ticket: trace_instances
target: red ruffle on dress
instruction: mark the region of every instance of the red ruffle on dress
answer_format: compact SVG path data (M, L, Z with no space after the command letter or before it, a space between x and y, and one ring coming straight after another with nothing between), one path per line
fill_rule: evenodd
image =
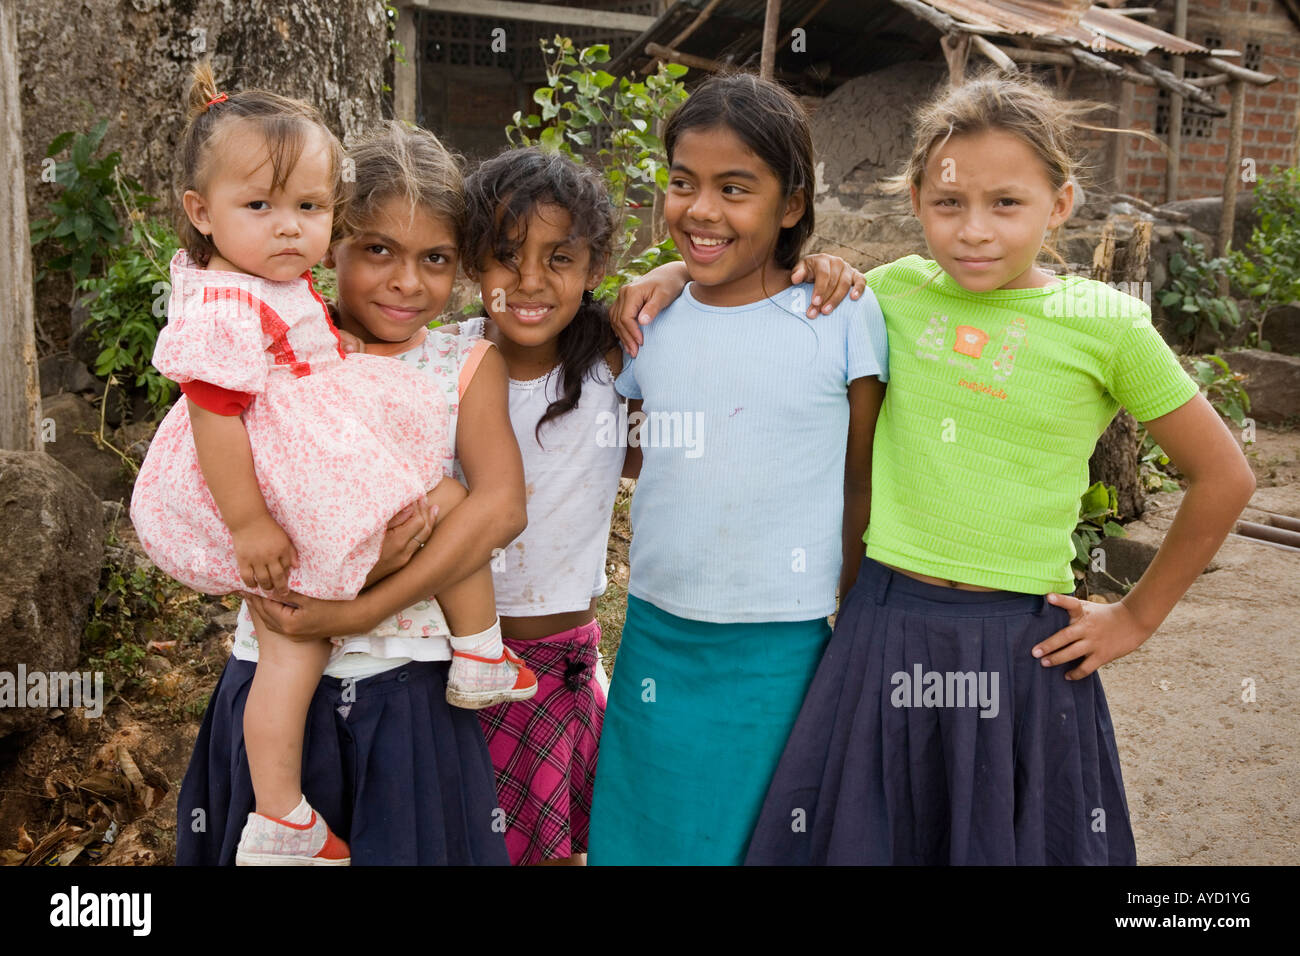
M174 382L196 381L255 396L241 416L247 431L258 481L270 513L293 541L301 563L288 577L292 590L321 599L351 599L379 557L384 529L392 516L441 481L450 456L448 407L441 391L423 376L399 362L378 356L345 354L324 303L311 284L310 273L291 281L273 281L240 273L201 270L182 249L172 260L168 325L160 332L152 364ZM162 571L196 590L217 594L247 589L239 575L231 536L206 485L196 454L187 401L181 398L160 424L135 484L130 515L143 548Z

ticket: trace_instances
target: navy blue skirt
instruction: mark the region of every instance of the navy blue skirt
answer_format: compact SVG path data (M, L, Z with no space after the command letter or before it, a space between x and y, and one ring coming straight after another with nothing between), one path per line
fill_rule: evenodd
M302 785L305 797L338 836L349 843L353 865L509 865L496 798L492 765L476 712L449 707L444 697L448 662L413 662L353 683L348 689L340 679L323 677L312 700L306 723ZM256 665L230 657L210 701L178 799L177 865L232 865L242 829L255 804L243 739L243 710Z
M867 558L847 599L771 784L746 860L750 864L897 864L934 865L1135 864L1136 856L1114 734L1099 675L1067 682L1068 663L1045 669L1031 654L1031 648L1068 624L1068 613L1037 595L966 591L923 583Z

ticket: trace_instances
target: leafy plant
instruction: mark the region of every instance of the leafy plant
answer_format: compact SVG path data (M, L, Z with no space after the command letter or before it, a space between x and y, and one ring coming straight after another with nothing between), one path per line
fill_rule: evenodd
M1268 344L1264 337L1264 322L1268 312L1277 306L1300 300L1300 170L1292 166L1260 181L1255 190L1259 223L1254 227L1245 252L1233 251L1229 254L1235 283L1252 299L1248 314L1255 328L1251 335L1252 344L1267 348Z
M1091 561L1091 552L1104 537L1124 537L1126 533L1123 527L1114 520L1118 515L1118 496L1115 488L1097 481L1087 489L1081 497L1078 522L1071 536L1075 552L1073 564L1077 578L1082 578Z
M1242 374L1233 372L1225 360L1216 355L1205 355L1192 360L1191 374L1205 396L1219 414L1230 419L1239 427L1243 427L1246 414L1251 409L1249 396L1241 383L1243 378Z
M1218 334L1225 328L1234 329L1241 324L1241 315L1236 301L1230 297L1217 295L1219 277L1230 274L1233 264L1232 256L1208 258L1204 246L1184 235L1182 251L1173 253L1169 261L1169 281L1159 294L1159 300L1179 336L1189 344L1196 338L1197 331L1206 323Z
M678 64L660 63L656 73L639 82L613 76L598 66L610 59L607 43L578 49L570 38L558 37L540 44L547 61L547 85L535 90L533 98L540 111L526 116L517 111L506 129L507 140L515 147L536 146L562 152L576 161L590 160L603 174L611 199L621 214L621 228L616 237L610 272L594 294L605 301L613 297L622 283L658 264L679 259L671 239L662 239L637 254L630 254L643 219L629 210L652 209L657 191L668 187L667 151L654 130L655 123L668 117L688 96L681 79L688 69Z
M166 639L190 640L202 633L205 625L199 610L200 596L174 581L150 563L137 564L133 552L121 544L114 530L109 532L99 587L84 634L82 649L90 668L104 671L110 684L119 690L125 682L139 680L141 664L147 654L143 632L146 624Z
M1231 419L1239 428L1244 426L1246 416L1250 409L1250 397L1241 383L1243 375L1233 372L1224 359L1216 355L1204 355L1190 360L1188 372L1219 415ZM1179 487L1169 469L1171 461L1144 426L1139 425L1142 444L1139 460L1140 481L1146 491L1178 491Z
M175 398L176 385L161 375L151 362L159 331L166 321L166 305L171 286L167 264L180 243L171 227L160 221L132 217L132 241L118 246L107 261L104 276L79 281L78 290L89 294L84 302L89 313L90 337L102 347L94 366L94 373L107 381L144 389L149 402L160 416Z
M155 202L155 197L145 195L138 181L122 175L119 169L120 154L114 151L95 159L109 124L106 119L98 122L88 134L67 131L56 136L47 149L47 158L53 158L67 149L69 157L53 164L54 181L61 189L48 206L49 215L31 222L31 240L33 245L49 240L61 251L44 264L50 271L70 271L75 282L84 281L98 264L103 263L124 237L114 206L113 198L119 191L127 190L136 208ZM37 277L38 281L47 274L43 269Z

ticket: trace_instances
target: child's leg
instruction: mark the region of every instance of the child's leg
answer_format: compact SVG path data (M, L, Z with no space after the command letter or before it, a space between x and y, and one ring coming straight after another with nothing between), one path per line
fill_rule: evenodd
M450 639L454 654L448 677L447 700L454 706L478 710L496 704L528 699L535 695L537 687L536 676L502 642L489 565L484 565L459 582L438 592L436 596L452 635ZM468 493L459 482L448 478L440 482L428 495L429 502L438 506L441 518L467 498Z
M473 635L491 628L497 619L490 566L484 565L455 585L442 589L436 596L452 635ZM438 507L440 520L468 497L468 491L455 479L445 478L427 496L429 503Z
M244 715L244 740L258 813L280 820L291 813L302 799L301 776L304 729L309 706L329 657L331 643L325 640L299 642L271 630L254 610L253 617L258 641L259 659L246 701Z

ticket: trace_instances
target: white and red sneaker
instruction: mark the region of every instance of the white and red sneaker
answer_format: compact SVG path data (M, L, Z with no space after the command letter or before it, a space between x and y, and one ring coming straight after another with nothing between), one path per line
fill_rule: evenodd
M537 680L533 671L510 649L504 647L500 658L489 658L458 650L454 651L447 681L446 699L450 705L466 709L476 710L502 703L528 700L537 693Z
M236 866L320 865L350 866L350 850L346 843L334 835L322 817L313 810L308 823L296 824L251 812L239 840L236 856Z

